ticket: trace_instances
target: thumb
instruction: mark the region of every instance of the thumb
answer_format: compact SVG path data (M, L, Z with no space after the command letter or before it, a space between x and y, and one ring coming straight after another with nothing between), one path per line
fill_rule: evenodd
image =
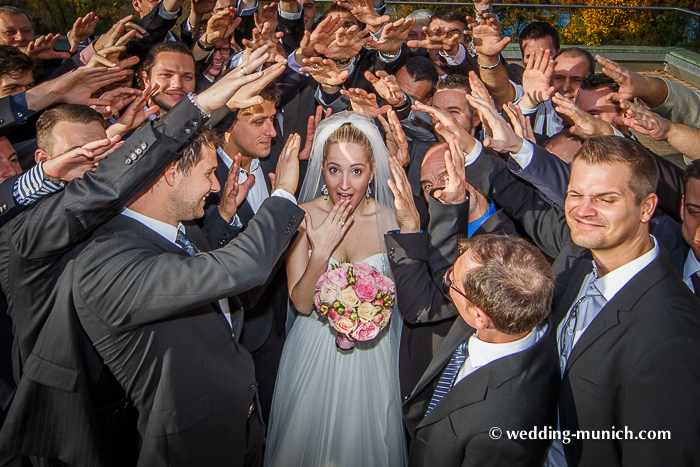
M255 181L255 175L253 174L249 174L247 179L246 180L242 185L241 183L241 187L245 188L246 190L250 188Z
M273 187L273 191L275 187L275 183L276 175L274 173L270 173L268 174L270 179L271 185Z
M312 219L309 213L307 212L306 211L304 215L306 226L306 228L307 232L315 230L314 229L312 222Z

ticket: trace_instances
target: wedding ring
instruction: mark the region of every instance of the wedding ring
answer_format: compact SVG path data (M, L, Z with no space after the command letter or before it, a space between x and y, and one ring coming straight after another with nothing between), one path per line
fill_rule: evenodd
M240 71L243 76L245 76L248 74L244 71L244 67L242 66L241 66Z
M341 220L340 222L341 226L344 226L345 222L346 221Z

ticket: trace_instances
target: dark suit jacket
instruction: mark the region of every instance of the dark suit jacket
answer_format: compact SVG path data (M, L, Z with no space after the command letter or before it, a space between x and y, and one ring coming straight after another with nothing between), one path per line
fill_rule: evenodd
M557 426L556 401L560 379L555 326L551 319L547 321L547 332L530 348L497 360L479 368L454 386L427 417L425 414L439 379L457 347L475 332L463 319L458 318L423 376L403 406L404 419L411 438L409 466L542 466L550 444L550 440L509 440L506 431L531 431L534 427ZM492 439L489 431L494 427L501 428L503 435L500 439Z
M70 251L89 237L95 229L118 213L138 194L148 187L174 158L179 148L204 121L201 112L187 100L183 100L160 120L145 126L131 137L122 147L101 163L99 168L68 184L64 190L46 197L29 207L3 227L0 237L0 280L9 305L8 313L13 323L14 344L13 357L15 381L19 382L23 364L31 353L40 331L51 310L57 292L54 287L67 262Z
M564 447L569 465L595 466L640 465L687 465L690 459L699 459L700 453L694 439L700 431L700 407L693 400L700 387L700 368L689 363L700 359L700 303L672 268L666 252L662 247L660 256L630 280L601 311L585 331L572 351L563 379L559 405L561 428L571 430L610 430L612 426L627 427L631 430L671 430L672 439L657 441L573 439ZM506 164L493 157L481 157L466 168L470 180L500 203L508 213L521 223L542 250L556 259L553 268L557 278L557 290L553 307L557 326L571 307L585 277L592 270L590 251L573 244L563 213L538 197L532 187L516 179L506 168Z
M81 323L102 357L139 410L138 428L143 441L138 465L243 465L250 446L262 440L262 421L259 410L248 420L249 409L257 400L254 366L249 353L232 337L230 327L214 302L264 283L303 219L303 211L288 201L274 196L265 202L246 230L227 246L191 257L181 249L133 219L118 216L97 231L93 240L76 260L73 293ZM259 439L248 439L247 427L252 422L259 428Z

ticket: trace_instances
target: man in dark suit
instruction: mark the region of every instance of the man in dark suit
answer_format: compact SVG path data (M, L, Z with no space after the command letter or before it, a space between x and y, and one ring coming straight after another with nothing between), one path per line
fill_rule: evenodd
M549 440L499 438L501 433L531 429L537 426L550 426L556 422L556 401L559 379L554 323L547 319L554 289L554 275L544 256L532 244L515 237L483 235L463 240L460 246L464 252L445 276L445 283L449 285L451 298L460 314L427 370L404 404L404 420L411 436L409 466L514 465L541 465L546 458ZM412 267L409 262L402 267Z
M607 430L625 425L638 436L640 430L671 430L673 440L639 442L627 439L593 440L573 439L566 445L556 440L550 454L550 465L657 465L664 462L681 465L700 455L692 438L699 428L700 415L691 395L700 390L700 374L695 366L686 364L700 357L700 318L697 312L700 303L678 277L668 259L667 254L649 234L649 223L657 203L655 189L659 171L653 157L634 141L614 136L602 136L588 139L573 162L567 196L563 212L542 200L532 187L513 177L502 160L491 157L466 158L467 177L520 222L543 251L556 259L553 266L559 284L553 308L560 352L562 387L559 399L559 417L561 430ZM514 155L522 148L523 140L502 131L496 115L477 99L470 96L470 101L480 110L495 133L491 145Z
M217 301L264 284L305 215L292 201L297 186L299 137L292 138L281 155L272 194L263 204L244 232L228 245L207 253L197 253L207 249L206 239L195 226L181 227L181 223L204 215L204 197L220 188L215 175L217 141L210 132L203 132L148 190L143 192L125 211L96 232L91 242L76 260L73 284L74 299L80 320L88 335L139 411L138 426L142 442L138 465L257 465L260 459L264 428L259 406L253 361L248 352L237 341Z

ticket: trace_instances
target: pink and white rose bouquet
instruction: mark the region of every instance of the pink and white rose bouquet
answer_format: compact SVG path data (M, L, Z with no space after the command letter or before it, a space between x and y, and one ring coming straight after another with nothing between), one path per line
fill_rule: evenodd
M314 309L318 314L320 319L328 322L338 333L336 343L342 350L351 350L357 341L367 341L375 338L389 322L395 301L395 284L390 278L380 273L370 265L363 262L349 263L345 262L324 273L317 282L314 300Z

